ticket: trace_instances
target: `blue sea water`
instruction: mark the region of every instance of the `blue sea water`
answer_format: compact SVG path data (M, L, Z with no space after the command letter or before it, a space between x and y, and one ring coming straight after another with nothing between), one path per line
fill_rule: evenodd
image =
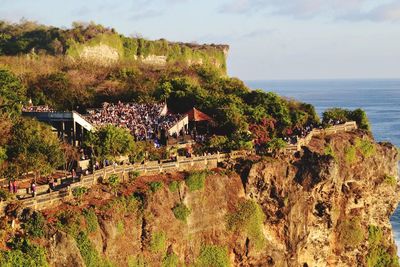
M315 80L279 81L247 81L246 84L253 89L261 89L278 93L280 95L313 104L320 115L326 108L337 107L352 109L361 108L366 111L372 125L372 131L376 140L381 141L388 141L400 147L400 80ZM400 256L400 208L398 208L393 215L391 219L399 254Z

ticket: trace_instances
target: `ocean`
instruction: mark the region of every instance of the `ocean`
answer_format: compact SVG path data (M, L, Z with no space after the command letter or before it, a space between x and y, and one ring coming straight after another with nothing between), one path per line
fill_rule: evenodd
M299 100L314 105L319 115L325 110L332 107L338 107L350 109L361 108L365 110L372 125L372 133L377 141L388 141L400 147L400 80L295 80L290 80L282 81L275 80L271 81L246 81L246 84L253 89L261 89L278 93L279 95ZM400 208L399 206L391 218L394 235L400 257Z

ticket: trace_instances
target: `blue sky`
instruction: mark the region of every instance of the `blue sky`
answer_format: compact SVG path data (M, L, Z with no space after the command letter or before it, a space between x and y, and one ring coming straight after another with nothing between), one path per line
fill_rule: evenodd
M11 21L17 21L23 17L40 23L62 27L69 27L73 21L94 22L113 27L118 31L127 35L139 35L151 39L165 38L170 40L203 43L222 43L231 45L228 62L228 74L245 80L262 79L324 79L347 78L400 78L400 0L217 0L81 0L60 1L56 0L0 0L0 18Z

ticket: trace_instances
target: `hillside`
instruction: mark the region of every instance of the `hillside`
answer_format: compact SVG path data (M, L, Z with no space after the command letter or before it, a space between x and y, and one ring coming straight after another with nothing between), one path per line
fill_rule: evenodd
M226 58L229 48L227 45L201 45L190 43L179 43L169 42L163 39L153 41L138 37L127 37L118 33L113 29L92 23L74 23L71 29L62 29L54 27L41 25L34 22L22 21L18 24L8 23L4 21L0 21L0 30L1 34L0 43L0 55L7 55L12 56L24 54L33 54L59 56L64 55L74 60L81 60L102 65L114 64L120 61L139 61L143 63L157 65L164 65L174 63L184 63L188 65L197 65L210 64L226 72Z

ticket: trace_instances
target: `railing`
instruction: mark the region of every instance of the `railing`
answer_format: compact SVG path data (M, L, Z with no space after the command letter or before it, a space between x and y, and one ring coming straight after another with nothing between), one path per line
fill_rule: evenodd
M95 171L91 174L81 176L79 181L61 184L59 191L50 191L48 185L36 186L36 192L37 196L31 197L29 189L19 189L16 195L21 199L23 207L30 207L36 209L43 209L71 197L73 188L78 187L90 187L96 184L100 181L105 181L113 174L118 175L124 181L129 180L129 172L137 172L141 175L147 175L178 171L206 169L216 168L219 163L231 159L248 157L253 151L233 151L230 153L218 153L210 155L193 157L191 158L178 157L177 161L168 161L162 162L154 161L146 162L143 164L134 164L113 166L109 166ZM325 129L313 129L306 137L299 139L297 144L287 146L284 151L286 153L293 153L300 150L302 146L306 145L311 141L312 137L321 134L331 134L355 130L357 126L355 122L349 122L344 124L335 126ZM0 212L4 210L5 203L0 202Z

